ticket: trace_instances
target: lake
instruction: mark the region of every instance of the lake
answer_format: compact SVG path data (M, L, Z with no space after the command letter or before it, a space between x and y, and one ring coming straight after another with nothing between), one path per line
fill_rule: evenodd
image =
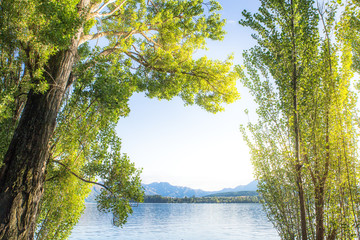
M131 240L239 240L278 240L280 239L276 231L266 217L260 204L248 204L244 203L236 204L160 204L144 203L134 208L134 213L129 217L126 225L122 228L114 227L111 223L111 214L104 214L97 211L96 204L87 204L85 212L76 226L73 231L70 240Z

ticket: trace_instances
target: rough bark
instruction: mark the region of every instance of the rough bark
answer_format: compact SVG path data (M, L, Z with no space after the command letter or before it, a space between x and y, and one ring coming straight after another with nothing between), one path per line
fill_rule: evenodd
M68 77L73 63L73 59L71 51L66 51L59 66L59 68L57 80L45 94L38 94L32 91L30 92L27 103L4 159L4 166L1 170L0 175L0 204L2 207L0 210L0 239L31 239L35 227L36 215L38 211L38 205L43 192L43 186L45 174L46 161L49 155L48 144L55 127L57 114L59 109Z
M4 159L4 165L0 171L0 240L33 239L36 223L36 218L39 211L39 203L43 193L43 186L45 178L45 171L47 160L49 156L49 150L48 145L56 125L56 120L69 77L74 63L82 27L73 39L68 49L60 52L50 58L47 67L49 89L45 94L36 93L32 91L29 93L27 102ZM89 4L89 0L84 0L79 3L79 12Z

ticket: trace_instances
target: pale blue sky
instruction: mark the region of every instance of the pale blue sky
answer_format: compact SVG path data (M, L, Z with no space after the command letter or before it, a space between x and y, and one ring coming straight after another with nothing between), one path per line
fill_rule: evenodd
M245 89L238 83L238 88L242 98L235 103L227 106L225 111L214 115L196 106L185 107L182 101L176 98L171 101L162 101L146 98L141 94L134 95L130 101L130 112L129 116L120 120L116 131L122 140L122 149L139 168L143 168L142 178L144 183L166 181L174 185L185 186L207 190L214 190L246 184L253 180L252 170L248 148L242 139L239 129L240 124L246 124L247 118L244 112L245 107L255 111L251 98ZM213 59L225 59L229 54L234 53L235 59L235 64L241 64L242 58L242 52L255 44L251 37L251 30L237 24L241 17L241 12L245 9L252 12L256 12L260 2L256 0L219 0L224 10L220 12L227 21L226 29L227 33L223 42L210 41L207 46L209 50L204 54Z

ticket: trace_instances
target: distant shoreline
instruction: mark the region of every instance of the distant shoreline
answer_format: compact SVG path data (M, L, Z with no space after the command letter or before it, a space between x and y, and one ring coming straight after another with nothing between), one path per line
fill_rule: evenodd
M189 197L191 198L186 197L182 198L168 197L163 197L159 195L146 195L148 196L144 196L144 203L260 203L261 198L259 195L247 196L233 196L225 197L221 196L201 197Z

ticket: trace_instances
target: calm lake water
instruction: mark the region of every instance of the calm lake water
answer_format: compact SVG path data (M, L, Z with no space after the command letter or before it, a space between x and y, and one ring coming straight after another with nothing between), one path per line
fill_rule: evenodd
M258 240L278 240L280 239L265 215L260 204L156 204L146 203L134 208L134 214L129 217L126 225L122 228L114 227L111 223L111 214L103 214L97 211L95 204L86 204L86 211L73 231L70 240L154 240Z

